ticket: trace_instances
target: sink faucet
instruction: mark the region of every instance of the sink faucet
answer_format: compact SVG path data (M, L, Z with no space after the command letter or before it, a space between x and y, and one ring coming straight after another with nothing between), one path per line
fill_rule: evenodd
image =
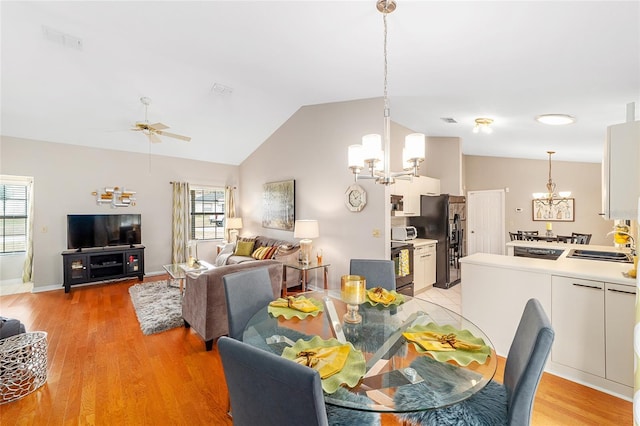
M629 233L625 231L621 231L613 230L606 234L606 236L609 236L613 234L620 234L625 235L629 237L631 241L631 254L634 255L636 254L636 249L635 238Z

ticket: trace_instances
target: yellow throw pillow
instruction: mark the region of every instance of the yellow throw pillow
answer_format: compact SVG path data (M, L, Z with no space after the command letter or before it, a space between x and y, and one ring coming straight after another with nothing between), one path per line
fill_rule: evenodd
M236 251L235 249L234 255L239 256L244 256L248 257L252 254L255 241L238 241L236 247Z

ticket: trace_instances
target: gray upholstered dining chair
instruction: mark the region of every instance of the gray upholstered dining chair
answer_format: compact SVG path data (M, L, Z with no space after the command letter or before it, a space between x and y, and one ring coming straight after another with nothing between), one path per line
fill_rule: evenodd
M350 274L364 276L366 280L366 288L382 287L388 290L396 290L395 263L391 260L367 259L351 259L350 264Z
M218 341L218 349L221 357L230 399L234 426L250 426L259 425L264 426L303 425L307 426L346 425L380 425L380 418L378 414L325 406L324 397L320 377L317 371L271 353L236 340L222 336ZM345 393L358 398L364 397L351 394L344 389Z
M225 293L229 333L229 337L233 338L237 340L242 340L244 330L248 322L254 314L274 299L272 287L268 269L263 267L241 271L223 276L223 282Z
M418 424L430 425L449 424L480 425L530 425L535 395L555 336L549 320L538 299L530 299L526 304L506 360L503 386L493 381L475 395L453 406L425 412L400 414L400 417Z

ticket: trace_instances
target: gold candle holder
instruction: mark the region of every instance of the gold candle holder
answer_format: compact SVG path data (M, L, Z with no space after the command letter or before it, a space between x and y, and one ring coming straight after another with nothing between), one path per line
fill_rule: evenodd
M355 324L362 322L362 317L358 312L358 305L365 302L366 298L366 281L365 277L357 275L345 275L341 277L341 300L347 304L347 312L344 316L344 321L348 323Z

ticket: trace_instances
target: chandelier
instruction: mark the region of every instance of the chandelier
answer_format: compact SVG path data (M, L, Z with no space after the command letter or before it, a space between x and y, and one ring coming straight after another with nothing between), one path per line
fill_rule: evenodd
M384 96L384 109L383 136L376 134L369 134L362 137L362 144L350 145L348 149L348 166L354 175L356 181L360 179L375 179L377 183L387 185L395 183L395 177L404 177L409 178L418 175L419 164L425 159L425 135L420 133L413 133L406 136L403 152L403 172L391 172L389 167L390 161L390 110L387 89L388 66L387 57L387 15L396 9L396 0L378 0L375 7L383 14L384 36L384 86L383 90ZM380 146L384 139L384 151Z
M549 168L548 181L546 185L547 192L541 193L533 193L533 197L536 202L550 207L557 206L562 203L566 203L569 196L570 198L571 192L569 191L563 191L556 193L556 184L553 182L551 174L551 156L556 152L552 151L546 151L549 156Z

